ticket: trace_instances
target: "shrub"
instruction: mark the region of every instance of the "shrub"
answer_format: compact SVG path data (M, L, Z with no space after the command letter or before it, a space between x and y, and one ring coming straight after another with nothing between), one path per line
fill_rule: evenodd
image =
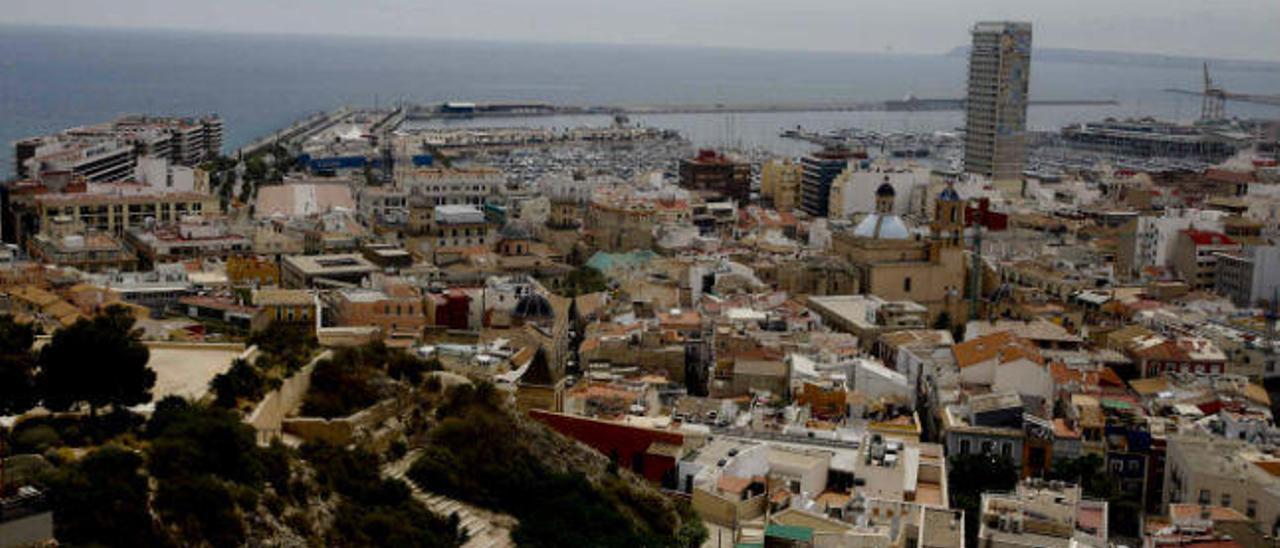
M331 418L347 416L376 403L383 394L377 385L382 377L381 371L362 360L356 351L347 349L338 353L334 358L320 361L313 372L310 388L304 400L302 412L304 415Z
M210 475L197 475L171 479L161 482L158 488L155 503L157 511L164 521L178 529L184 542L195 543L197 539L202 539L214 546L236 546L244 543L245 531L237 510L236 494L227 484Z
M190 404L178 398L167 398L158 404L146 431L152 441L149 450L150 470L157 478L165 479L204 474L214 475L226 480L254 487L259 486L266 473L263 451L257 446L253 430L242 422L234 412L218 408Z
M146 476L141 472L142 458L136 453L116 447L105 447L94 451L79 462L65 466L51 474L47 482L51 488L50 502L53 510L56 538L63 543L79 545L126 546L155 546L159 540L153 530L148 505L148 485Z
M42 453L51 448L62 446L62 441L60 435L53 427L43 423L25 427L25 423L16 428L11 441L14 453Z
M510 513L520 521L512 539L522 546L697 546L706 531L699 525L686 527L672 506L662 498L647 498L640 488L617 476L606 477L598 487L579 472L561 473L543 461L560 455L539 455L523 440L528 436L503 407L491 384L483 383L474 387L462 386L452 389L436 413L440 421L430 433L430 439L421 458L414 463L408 476L422 487L482 506Z
M322 488L342 496L327 540L329 544L347 546L457 546L461 541L457 525L430 512L412 499L410 489L403 481L383 478L379 474L374 456L362 450L349 450L325 444L309 444L302 447L301 455L316 469L316 479Z
M264 369L279 366L287 373L295 371L310 361L318 346L318 342L309 325L272 322L266 329L252 335L249 339L249 343L258 347L262 354L257 365Z
M262 398L268 389L266 380L256 367L241 359L237 359L227 371L214 377L210 382L210 388L215 394L215 404L221 407L234 408L241 399L255 401Z

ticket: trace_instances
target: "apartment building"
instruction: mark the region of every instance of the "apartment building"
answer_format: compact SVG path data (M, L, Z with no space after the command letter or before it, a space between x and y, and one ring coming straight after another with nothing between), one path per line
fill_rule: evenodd
M505 186L505 177L499 169L485 167L449 168L425 167L398 169L395 175L395 179L397 187L407 190L411 197L422 197L427 205L483 205L497 196Z
M997 183L1020 182L1026 157L1026 114L1028 102L1032 37L1032 24L1021 22L980 22L973 27L969 62L964 161L965 171L986 177Z

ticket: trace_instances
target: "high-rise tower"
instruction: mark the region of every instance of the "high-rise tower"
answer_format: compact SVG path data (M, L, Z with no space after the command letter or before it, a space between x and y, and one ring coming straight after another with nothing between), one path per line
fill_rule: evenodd
M966 103L965 171L990 178L1001 188L1019 190L1026 153L1026 115L1028 99L1032 35L1032 24L1023 22L980 22L973 27L968 77L968 91Z

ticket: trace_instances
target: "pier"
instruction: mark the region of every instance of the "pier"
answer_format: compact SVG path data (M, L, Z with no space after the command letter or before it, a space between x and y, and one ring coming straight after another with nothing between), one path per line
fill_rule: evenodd
M936 110L964 110L964 99L911 99L896 101L833 101L742 103L680 104L574 106L531 102L513 103L447 103L435 106L422 105L407 107L405 119L434 119L497 117L601 115L634 115L774 113L797 112L858 112ZM1030 106L1117 106L1118 101L1110 99L1031 100Z

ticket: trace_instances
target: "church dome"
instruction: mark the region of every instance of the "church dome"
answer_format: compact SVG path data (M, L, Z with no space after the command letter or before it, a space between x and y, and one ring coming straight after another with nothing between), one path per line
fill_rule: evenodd
M554 314L551 304L545 297L535 294L530 294L521 298L518 302L512 314L512 317L526 319L545 319L552 318Z
M876 195L879 197L893 197L897 194L894 188L887 180L881 185L880 185L876 191Z
M532 239L532 233L523 223L507 223L500 231L499 235L502 240L527 240Z
M853 233L855 237L888 240L903 240L910 239L911 235L909 229L899 216L890 214L885 215L879 214L871 214L864 218L854 229Z

